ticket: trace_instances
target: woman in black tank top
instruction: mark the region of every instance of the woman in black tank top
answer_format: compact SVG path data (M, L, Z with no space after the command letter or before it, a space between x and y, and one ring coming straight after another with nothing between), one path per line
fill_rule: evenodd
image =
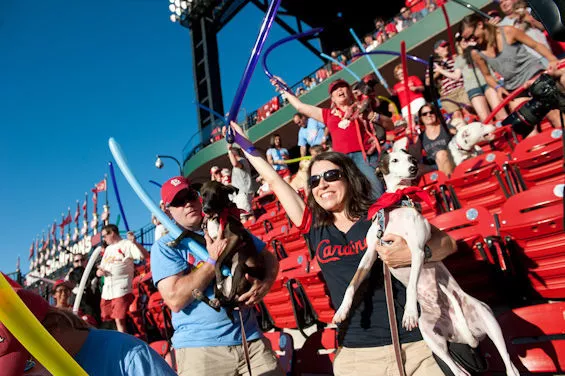
M454 164L448 148L448 146L451 136L447 130L442 126L440 121L437 116L437 111L432 103L426 103L418 112L418 117L421 124L425 126L425 129L419 138L419 142L416 146L416 151L421 153L422 149L426 151L426 155L423 159L424 165L431 166L431 170L436 169L441 171L447 175L450 175L454 168Z

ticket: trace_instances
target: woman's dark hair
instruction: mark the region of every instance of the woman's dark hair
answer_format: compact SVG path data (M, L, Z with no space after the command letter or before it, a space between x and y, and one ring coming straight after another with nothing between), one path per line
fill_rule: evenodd
M308 171L308 181L310 179L312 167L316 162L325 160L334 164L339 167L343 175L342 179L346 186L345 205L345 211L348 218L352 220L359 218L367 214L368 208L373 204L371 183L351 159L342 153L334 152L323 152L312 159ZM308 195L307 204L312 211L315 227L327 226L333 224L334 220L334 214L322 208L315 200L310 187L308 187L310 194Z
M282 147L283 147L282 142L282 136L281 138L279 134L273 134L270 138L270 147L272 148L276 148L275 142L275 138L279 136L280 142L279 146Z
M429 107L431 111L433 111L436 116L436 117L439 122L439 118L437 118L438 114L437 108L436 107L433 103L429 102L426 102L425 104L421 106L417 113L418 118L418 122L423 125L422 122L422 118L421 113L422 113L424 108L427 107Z
M487 32L485 38L487 45L491 45L496 46L497 27L485 21L482 17L475 13L473 13L463 18L460 28L461 35L464 28L476 28L479 23L482 23L484 27Z

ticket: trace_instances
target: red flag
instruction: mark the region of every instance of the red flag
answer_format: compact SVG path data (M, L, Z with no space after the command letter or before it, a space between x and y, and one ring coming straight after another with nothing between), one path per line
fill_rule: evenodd
M29 251L29 255L28 260L29 260L33 259L35 251L34 246L34 242L32 241Z
M65 226L66 226L72 223L73 219L72 219L70 207L68 209L68 213L66 217L64 218L63 222Z
M80 215L80 205L78 200L77 199L76 213L75 211L74 220L75 224L78 226L79 219Z
M49 242L48 243L49 236L46 241L45 237L45 233L43 233L42 239L42 243L41 250L42 252L46 250L48 248Z
M57 228L56 220L55 220L52 226L51 232L51 236L54 243L56 243L57 239L56 238L56 226Z
M103 180L96 184L95 183L95 187L92 190L92 192L96 193L106 191L106 179L103 179Z

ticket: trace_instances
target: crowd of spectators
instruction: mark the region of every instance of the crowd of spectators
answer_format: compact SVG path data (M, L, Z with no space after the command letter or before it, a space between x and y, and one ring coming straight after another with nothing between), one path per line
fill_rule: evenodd
M558 43L548 40L541 24L533 18L523 0L500 0L501 18L497 12L491 13L493 19L486 21L475 14L465 17L455 39L455 52L445 40L436 40L434 46L433 86L426 71L425 78L410 74L406 84L402 65L394 67L395 84L392 93L400 104L400 113L396 111L393 101L385 106L375 95L375 87L380 84L370 76L351 87L345 80L334 80L329 86L331 108L322 108L302 103L300 96L342 68L332 62L302 80L302 84L292 92L283 94L283 99L297 110L292 119L297 128L296 144L300 149L298 169L293 167L289 151L279 134L272 135L266 159L279 176L270 180L282 179L298 192L308 192L309 157L315 157L324 151L334 151L347 155L352 169L365 176L372 189L366 197L379 197L384 190L374 173L378 156L403 136L417 136L418 156L423 167L422 171L439 170L449 176L455 167L449 153L448 145L453 134L471 120L484 120L509 92L532 82L538 73L548 68L554 71L558 56L564 56ZM52 289L53 307L37 296L32 296L18 290L19 294L49 331L58 335L81 365L87 370L100 371L104 365L96 363L86 349L105 347L104 359L131 359L120 374L129 375L151 369L151 374L174 374L167 364L142 342L119 333L108 333L92 328L105 323L123 333L127 332L126 318L129 307L133 300L132 286L135 264L149 258L147 250L129 232L126 240L121 238L116 225L105 225L101 232L105 249L100 263L89 276L78 316L72 314L71 300L86 268L83 255L75 255L72 268L64 279L55 283ZM200 268L197 262L186 264L177 249L170 248L167 241L172 240L158 220L154 218L159 262L155 282L165 301L174 310L173 321L188 323L190 315L183 311L194 299L176 283L181 280L194 285L185 269L199 269L208 286L213 277L213 267ZM213 166L210 170L210 179L235 187L236 191L231 198L241 211L241 222L256 221L252 204L254 197L272 193L272 188L262 176L254 180L252 168L239 147L227 144L230 167ZM399 15L387 23L379 18L375 20L376 31L363 37L365 49L372 50L397 33L424 18L426 14L442 4L439 0L408 0ZM191 219L182 212L188 205L197 207L197 195L186 179L178 177L168 180L172 194L162 190L161 208L187 230L201 223L201 210ZM191 367L189 360L198 355L189 344L202 329L191 329L176 335L183 359L179 364L186 368ZM259 355L272 360L271 352L255 332L253 320L246 319ZM332 51L331 56L348 65L360 51L357 45L345 51ZM36 367L26 352L24 358L10 358L14 367ZM212 131L210 143L223 139L225 128L217 127ZM430 101L430 85L438 88L440 108ZM521 103L529 99L524 96L510 103L507 110L512 111ZM238 328L221 317L229 331L236 333ZM271 287L257 286L253 284L261 296ZM207 311L201 316L211 323L214 316ZM509 113L502 109L495 119L502 120ZM14 341L4 336L5 345L12 346ZM0 351L0 364L9 359ZM268 367L275 374L279 374L276 364ZM215 242L216 255L221 253L220 243ZM414 122L416 135L406 126ZM207 340L201 337L197 342L207 347ZM229 345L242 340L230 337ZM80 341L75 342L64 340L73 336ZM119 349L111 350L119 343L126 344ZM212 248L211 240L206 239L208 249ZM249 297L249 302L256 303L255 297ZM550 112L548 119L556 124ZM0 324L0 335L6 330ZM278 82L272 81L279 92ZM206 265L214 263L201 260Z

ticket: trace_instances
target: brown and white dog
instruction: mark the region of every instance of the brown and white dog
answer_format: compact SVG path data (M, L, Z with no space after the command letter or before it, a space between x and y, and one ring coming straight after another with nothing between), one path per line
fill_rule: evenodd
M207 219L206 223L208 234L211 238L215 238L221 233L228 242L227 246L216 262L215 269L216 274L215 289L215 299L209 300L198 291L193 292L194 296L210 305L214 309L218 310L220 306L225 307L231 315L231 310L237 306L237 298L250 289L251 285L244 275L248 274L258 279L264 279L264 268L259 261L258 252L250 234L243 226L239 218L240 211L230 199L229 195L236 193L237 189L231 186L225 185L215 181L208 181L201 187L202 209ZM221 269L225 265L230 271L232 275L224 276Z
M520 375L510 359L501 330L491 310L487 305L465 293L457 283L442 262L424 262L425 255L424 248L431 235L430 223L412 206L400 206L388 210L388 221L383 232L378 221L374 221L367 234L368 247L338 309L333 319L333 323L341 323L347 318L355 293L364 279L368 277L372 267L378 256L375 245L381 240L376 236L379 232L383 234L393 233L404 238L411 252L411 267L390 268L393 276L407 287L405 310L402 325L409 330L419 326L422 336L431 350L448 365L454 375L470 375L467 371L453 360L448 352L447 341L467 344L475 348L486 335L494 342L505 364L508 375ZM380 199L403 196L400 192L420 192L416 187L410 187L412 180L416 178L418 170L417 160L404 150L385 154L381 159L379 167L387 186L387 193ZM420 303L421 314L418 319L417 303Z

